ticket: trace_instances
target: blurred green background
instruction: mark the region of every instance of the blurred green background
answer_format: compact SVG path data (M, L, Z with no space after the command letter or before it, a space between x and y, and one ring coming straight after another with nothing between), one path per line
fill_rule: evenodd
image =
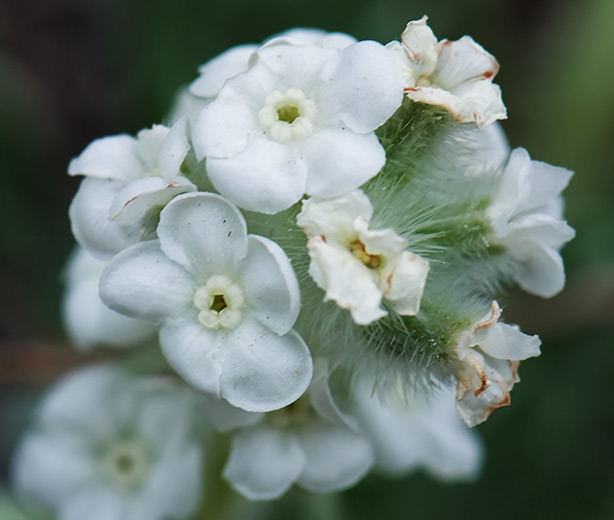
M385 42L398 38L407 21L427 14L437 37L455 39L467 33L497 57L502 67L496 81L501 85L510 120L502 123L512 146L525 146L533 158L573 169L576 173L566 193L568 222L577 229L577 238L563 250L569 276L566 291L548 302L515 293L505 300L507 321L518 322L526 333L539 333L543 340L542 357L522 363L522 382L513 391L513 406L498 412L481 428L488 454L482 477L474 484L443 485L420 473L399 481L369 477L359 486L332 499L344 519L381 518L614 519L614 416L612 393L614 358L614 181L614 0L466 0L462 2L450 0L313 0L306 2L231 0L220 2L184 0L4 0L0 5L0 251L0 466L3 482L7 479L9 454L42 389L64 371L88 358L74 354L63 335L60 318L61 270L73 244L66 210L79 181L64 174L69 160L96 137L125 132L132 134L163 119L178 86L194 80L197 66L237 43L257 42L291 26L308 26L347 32L357 37ZM300 519L306 494L294 493L276 506L276 517Z

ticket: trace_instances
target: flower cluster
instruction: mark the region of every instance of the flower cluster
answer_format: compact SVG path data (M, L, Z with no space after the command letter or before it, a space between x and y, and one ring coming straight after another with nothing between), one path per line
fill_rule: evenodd
M520 361L539 354L540 339L501 321L500 290L511 284L546 298L563 289L564 272L559 250L574 234L563 219L561 193L572 173L531 159L523 148L511 151L496 121L507 117L499 86L493 83L498 62L467 35L456 42L438 41L424 19L409 23L399 40L386 45L314 30L294 29L256 45L237 46L200 67L200 76L178 95L167 121L132 136L120 135L96 140L69 164L69 174L85 176L69 210L73 231L81 248L69 267L65 319L76 342L82 346L143 344L157 332L159 345L140 347L151 354L153 365L191 392L192 413L232 440L223 475L238 492L255 501L277 498L294 484L315 492L332 492L353 485L372 469L396 475L421 467L442 479L472 478L480 467L481 451L476 435L465 427L483 423L493 410L508 404ZM157 518L155 514L182 517L196 506L195 489L178 487L166 499L150 496L157 483L186 470L195 486L199 469L181 457L198 448L188 440L188 418L167 394L158 405L158 391L106 369L77 375L43 403L39 428L24 443L17 459L17 485L69 519L111 494L114 485L131 487L131 503L108 499L119 510L142 507L129 518ZM71 461L54 487L45 487L42 471L61 463L50 453L57 448ZM106 392L123 392L125 384L131 387L110 410ZM171 432L162 424L169 414L180 432ZM85 474L94 491L73 484ZM82 448L100 440L101 451ZM164 434L177 442L161 446ZM180 451L170 463L170 450Z

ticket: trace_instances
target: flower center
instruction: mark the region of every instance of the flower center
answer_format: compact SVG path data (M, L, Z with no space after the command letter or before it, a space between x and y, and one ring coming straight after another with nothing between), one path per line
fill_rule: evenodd
M381 260L380 255L373 255L366 252L365 246L360 240L356 240L349 243L349 248L350 252L364 264L368 267L372 269L378 268L381 264Z
M149 459L147 450L143 443L133 439L122 439L113 441L104 451L102 458L102 465L103 471L109 481L119 489L133 489L141 485L147 473L149 465Z
M264 107L260 110L258 116L261 124L273 140L280 142L289 142L303 139L309 136L314 130L313 121L317 114L317 109L315 104L312 100L308 99L302 90L291 88L283 92L276 90L267 96Z
M208 279L205 285L198 288L194 295L193 302L196 308L200 311L198 315L199 322L207 328L214 329L222 328L232 329L239 325L243 317L245 306L245 298L243 290L227 276L223 275L214 275Z

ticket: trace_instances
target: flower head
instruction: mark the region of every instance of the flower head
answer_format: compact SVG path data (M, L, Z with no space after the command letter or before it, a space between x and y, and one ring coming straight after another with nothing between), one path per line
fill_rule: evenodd
M60 381L45 398L38 412L36 425L22 440L15 454L13 480L17 491L54 511L60 520L81 520L85 518L96 520L127 518L134 520L150 520L186 517L198 504L201 488L201 448L196 439L194 397L186 390L158 380L135 380L111 366L100 366L79 371Z
M402 89L399 68L382 46L373 42L359 42L341 49L317 44L310 44L293 37L279 37L261 46L251 57L249 70L226 81L217 98L201 112L193 132L193 142L198 158L206 157L209 178L219 192L240 207L265 213L275 213L289 207L300 199L304 193L324 197L341 195L357 187L378 173L385 161L385 154L373 131L390 117L402 101Z
M397 313L404 315L413 315L417 314L429 267L427 260L405 250L408 243L391 229L373 230L368 227L373 210L368 198L360 191L354 191L342 197L328 200L309 199L304 202L302 211L296 219L309 238L307 245L311 259L309 272L319 287L326 291L326 298L335 301L341 308L349 309L355 322L362 325L370 323L387 314L380 306L382 298L386 299Z
M394 41L388 45L389 50L401 61L403 70L406 96L413 101L441 106L450 112L458 122L474 122L481 127L488 125L498 119L506 119L506 109L502 102L500 88L491 82L499 69L497 61L470 37L466 36L457 41L452 42L447 40L438 41L429 27L426 16L419 20L409 22L401 38L401 43Z
M279 408L292 402L302 394L311 379L312 364L308 348L292 327L298 315L300 304L298 284L286 255L278 245L266 238L247 234L246 225L240 212L219 195L200 193L183 195L170 202L161 214L157 240L136 244L114 257L102 277L100 286L102 298L111 308L128 315L161 321L160 340L163 353L178 373L196 388L222 397L234 405L252 411L264 411Z
M539 355L541 342L538 336L529 336L521 332L517 326L498 322L501 312L497 302L493 301L489 314L484 317L459 339L457 350L458 363L456 368L457 388L457 409L464 422L470 426L474 426L486 420L494 410L510 404L510 392L514 384L519 381L517 374L519 361Z
M180 173L180 167L190 148L186 134L186 121L181 117L170 129L162 125L155 125L150 129L142 130L136 138L126 135L111 136L94 141L76 158L71 161L68 170L70 175L86 175L69 209L73 232L78 241L96 257L107 258L126 247L137 242L155 230L156 217L161 207L178 194L196 190L196 186Z

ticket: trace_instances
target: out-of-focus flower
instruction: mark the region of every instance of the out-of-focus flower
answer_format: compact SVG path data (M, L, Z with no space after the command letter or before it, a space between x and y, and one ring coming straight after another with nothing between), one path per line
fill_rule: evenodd
M469 426L474 426L486 420L494 410L510 404L510 393L514 384L519 381L517 374L519 361L541 354L539 349L541 342L538 336L529 336L521 332L517 326L498 322L501 312L497 302L493 301L490 312L459 339L457 347L458 364L456 369L457 387L457 409L464 422Z
M575 236L575 232L562 218L563 210L562 191L567 185L573 173L568 170L532 160L526 150L520 148L514 150L500 176L498 187L488 211L495 235L490 241L506 247L507 253L515 260L513 278L524 290L542 297L550 297L561 291L565 282L564 265L558 250Z
M246 209L267 213L275 213L289 207L300 199L304 193L324 197L341 195L357 187L378 173L385 161L385 153L373 131L390 117L402 102L402 88L399 67L382 46L373 42L360 42L341 49L316 45L294 44L294 39L281 37L264 44L251 56L249 69L227 81L214 101L203 109L193 130L193 143L198 158L207 158L207 172L216 189L232 202Z
M66 290L63 303L64 324L72 340L78 348L87 349L100 345L122 347L134 344L153 336L156 331L156 326L151 321L132 318L118 313L108 308L100 299L98 288L100 277L108 262L96 259L83 248L78 246L73 253L66 268Z
M302 339L292 328L300 309L300 296L296 277L283 250L271 240L247 233L245 222L240 212L219 195L208 193L184 194L171 201L161 213L157 240L136 244L114 257L103 274L100 285L102 300L112 308L127 315L161 321L160 340L163 353L180 375L196 388L222 397L235 406L252 411L267 411L282 407L296 400L306 389L311 378L312 366L310 352Z
M429 267L427 260L405 250L408 242L391 229L377 230L368 229L373 210L368 197L358 190L336 199L320 200L313 198L304 201L302 210L296 221L309 237L307 245L311 259L309 273L320 288L326 292L326 299L335 301L339 306L350 311L355 322L361 325L368 324L387 314L380 306L382 298L387 299L398 314L405 315L417 314Z
M22 440L16 452L13 467L13 483L18 493L37 502L55 512L59 520L107 520L111 519L154 520L185 518L196 506L200 498L202 455L197 433L194 395L187 390L159 380L135 380L110 365L85 369L72 374L58 383L45 398L39 410L35 426Z
M69 211L73 233L79 242L94 256L107 259L119 251L153 233L160 208L178 194L197 190L196 186L181 173L180 168L190 148L186 134L186 120L182 117L170 129L162 125L155 125L150 129L142 130L136 138L128 135L120 135L103 138L94 141L76 158L71 161L68 170L69 174L86 176L73 200Z
M444 480L470 479L476 476L481 464L482 450L477 434L462 423L455 408L454 388L447 386L427 392L416 388L409 396L406 392L401 396L387 396L383 400L368 382L373 379L363 378L354 395L354 409L366 438L372 443L375 453L375 468L385 474L400 475L423 468L435 477Z
M295 483L311 492L324 493L338 491L353 485L367 473L373 464L373 454L370 444L351 427L351 423L338 409L331 396L326 377L326 369L321 366L307 393L294 403L277 411L260 415L253 420L234 418L235 424L243 426L234 436L229 459L224 469L224 476L238 492L253 500L266 500L278 498Z
M401 38L401 43L393 41L386 47L401 61L407 97L417 102L441 106L450 112L458 122L474 122L482 128L498 119L506 119L506 110L501 98L500 88L491 82L499 69L498 61L467 35L456 41L443 40L439 42L428 25L426 16L419 20L409 22Z

